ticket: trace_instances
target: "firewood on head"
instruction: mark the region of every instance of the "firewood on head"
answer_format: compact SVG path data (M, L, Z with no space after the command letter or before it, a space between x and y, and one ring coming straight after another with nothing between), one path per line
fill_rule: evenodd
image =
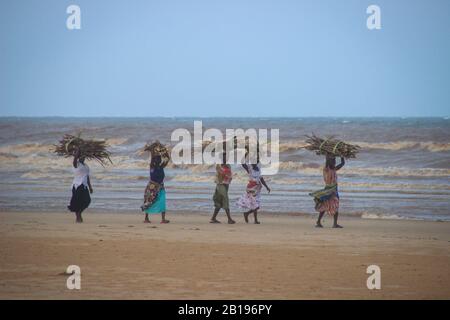
M111 154L107 149L108 146L105 140L88 140L81 138L81 132L76 136L68 134L64 135L58 144L54 145L53 152L60 156L69 157L74 156L76 150L79 150L80 158L84 158L88 160L97 160L103 167L109 163L113 164L110 158Z
M151 157L160 156L163 158L171 159L170 158L170 153L168 148L157 140L156 141L150 144L148 142L144 147L144 151L150 152L151 156Z
M311 136L307 136L306 143L308 144L303 148L314 152L318 155L332 156L336 157L351 158L355 158L360 149L359 145L353 145L337 139L333 136L327 137L324 139L312 134Z

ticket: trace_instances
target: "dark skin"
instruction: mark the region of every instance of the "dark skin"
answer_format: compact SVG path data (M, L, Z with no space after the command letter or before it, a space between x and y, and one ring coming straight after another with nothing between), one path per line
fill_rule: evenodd
M217 216L221 208L217 208L217 206L214 210L212 218L211 217L210 223L221 223L218 219L217 221ZM224 209L226 213L228 220L228 224L234 224L235 222L231 217L230 210L228 209ZM223 153L223 157L221 166L226 166L227 157L226 153ZM224 144L224 148L225 150L225 146ZM218 170L217 166L216 169L217 170Z
M341 162L340 164L336 166L336 161L335 157L327 157L326 160L325 166L330 169L334 169L337 171L341 169L345 164L345 160L342 156L341 158ZM325 213L326 212L320 212L319 215L316 225L316 227L321 228L324 226L321 223L321 219L322 219ZM336 212L333 217L334 221L333 226L333 228L344 228L341 226L337 223L338 219L338 212Z
M78 167L78 162L83 164L84 166L85 158L81 156L81 153L79 149L75 147L74 152L73 167L76 168ZM82 215L82 211L80 211L75 213L76 215L76 221L77 223L81 223L83 222ZM94 192L91 184L90 178L91 177L87 176L87 180L89 191L92 194Z
M254 217L254 223L256 224L260 224L260 223L257 218L257 213L259 209L259 206L258 208L244 212L244 218L246 223L248 223L248 217L253 211ZM269 194L271 190L270 189L267 185L263 177L260 177L261 184L265 187L268 192ZM247 164L242 164L242 167L245 169L247 173L249 173L249 169ZM259 168L257 166L257 165L252 164L253 169L255 170L259 170Z
M161 158L162 157L158 156L153 158L152 159L150 163L150 168L153 168L160 167L164 169L167 165L169 161L169 157L165 157ZM165 211L161 213L161 223L165 224L171 222L165 218L166 214L166 212ZM151 222L147 213L145 214L144 223L151 223Z
M220 208L215 208L210 223L221 223L218 219L217 221L217 216L220 210ZM228 209L224 209L226 213L228 220L228 224L234 224L235 222L231 217L230 210Z

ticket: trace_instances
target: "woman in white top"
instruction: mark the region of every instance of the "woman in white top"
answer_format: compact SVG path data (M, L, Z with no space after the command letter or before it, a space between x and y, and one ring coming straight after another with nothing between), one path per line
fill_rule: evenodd
M89 167L85 163L85 158L81 156L80 150L76 147L73 161L74 173L74 178L72 186L72 197L69 204L68 208L71 212L75 212L76 216L76 223L83 223L82 212L88 207L91 201L90 194L94 192L90 182L89 173Z
M242 164L243 167L247 172L249 176L249 180L246 188L246 192L241 196L237 203L238 206L242 208L248 210L244 214L245 221L248 223L248 217L253 211L254 217L254 224L259 224L260 223L257 218L257 212L260 208L261 202L261 190L263 185L267 190L270 194L270 189L267 185L264 179L261 175L261 171L260 167L258 162L258 164Z

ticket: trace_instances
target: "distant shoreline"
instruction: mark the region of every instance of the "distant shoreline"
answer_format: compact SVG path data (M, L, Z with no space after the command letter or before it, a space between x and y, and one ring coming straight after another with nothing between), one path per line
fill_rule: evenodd
M377 217L373 214L366 215L363 213L341 213L340 218L345 220L384 221L406 221L429 222L435 222L450 223L450 220L444 220L437 218L426 218L408 217L392 215L387 214L382 216ZM270 212L262 210L258 213L263 220L264 217L277 218L294 217L305 218L310 218L313 223L317 217L317 213L293 212ZM87 209L84 214L88 217L91 215L115 215L138 216L139 218L144 215L139 209L135 210L117 210L113 211L104 209ZM209 218L212 214L213 208L211 208L211 212L207 211L181 210L180 209L167 211L167 216L176 220L176 216L196 216L194 215L205 217L205 222L209 222ZM33 214L48 213L52 214L56 213L64 215L65 214L73 216L73 213L59 209L37 210L32 210L28 209L24 210L0 208L0 213L21 213L25 212ZM240 210L235 212L231 212L232 217L237 218L241 218L243 214ZM129 222L134 222L135 218L131 218ZM325 220L330 219L331 218L325 215ZM156 215L157 218L160 215Z

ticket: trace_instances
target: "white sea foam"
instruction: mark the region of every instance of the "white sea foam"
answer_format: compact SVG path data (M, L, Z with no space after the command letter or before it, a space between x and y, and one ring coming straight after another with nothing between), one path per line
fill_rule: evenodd
M72 167L72 158L62 158L48 152L47 153L17 154L10 154L0 153L1 169L12 171L19 170L38 170L45 171L66 170ZM340 176L397 177L441 177L450 178L450 169L438 168L420 168L422 169L403 167L357 167L348 165L339 171ZM148 170L149 166L148 160L144 159L138 159L124 155L115 155L111 158L114 164L103 167L95 161L88 161L90 168L96 171L133 170ZM279 174L288 173L292 173L309 176L313 176L322 175L322 164L316 163L307 163L295 161L281 161ZM214 165L174 165L170 163L167 168L180 170L196 174L201 174L214 171Z
M382 150L395 151L412 149L423 150L431 152L443 152L450 151L450 143L433 142L429 141L424 142L416 141L408 141L386 142L373 142L351 141L347 142L358 145L362 148L360 152L364 152L370 150ZM298 140L294 141L291 141L280 143L280 152L291 151L297 151L302 149L306 146L306 142L303 140Z
M446 217L434 217L434 218L428 214L420 215L408 216L404 216L396 214L374 213L363 213L360 217L364 219L385 220L406 220L421 221L425 220L442 221L450 221L450 216Z

